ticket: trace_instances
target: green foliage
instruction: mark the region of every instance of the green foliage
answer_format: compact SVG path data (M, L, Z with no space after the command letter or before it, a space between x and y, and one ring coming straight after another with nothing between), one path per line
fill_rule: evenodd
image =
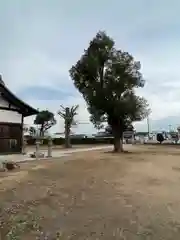
M89 145L93 144L91 145L106 144L111 144L113 143L113 139L112 137L104 138L99 137L97 138L93 137L95 138L72 138L71 140L71 144L77 145L81 145L85 144ZM54 139L53 140L53 145L64 145L65 143L65 139L63 138L56 138ZM30 138L32 139L28 139L27 142L28 145L35 145L36 139L37 138ZM48 139L44 139L42 144L44 145L48 145Z
M65 107L61 105L60 108L59 112L58 110L58 115L62 118L64 119L65 131L65 145L67 148L71 147L70 140L71 127L74 125L78 124L77 123L75 120L75 116L77 115L77 109L80 107L77 105L70 107L72 108L66 107Z
M112 128L113 134L117 141L121 138L124 130L130 123L144 119L149 113L147 101L143 98L136 95L135 92L135 88L142 87L144 86L144 81L140 72L140 63L135 61L133 57L129 53L118 50L115 48L115 44L113 40L103 32L98 32L94 39L90 43L88 49L84 51L84 53L80 59L70 70L70 75L76 87L83 96L87 103L89 111L91 115L90 119L96 127L101 125L99 124L106 120Z
M32 126L29 128L29 132L30 136L35 136L37 133L36 128Z
M165 140L163 134L162 133L158 133L156 137L157 137L157 140L160 144Z
M54 125L56 124L56 120L53 113L47 110L42 110L44 111L40 111L36 116L35 121L34 119L34 124L38 125L39 127L40 136L44 136L44 133Z
M92 107L89 107L88 109L91 115L90 116L90 120L94 125L97 130L99 130L103 128L104 128L104 124L107 122L107 118L106 117L103 113L104 112L98 111Z

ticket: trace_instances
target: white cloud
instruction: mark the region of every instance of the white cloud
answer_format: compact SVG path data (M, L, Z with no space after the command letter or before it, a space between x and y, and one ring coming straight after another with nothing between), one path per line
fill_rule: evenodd
M178 29L179 18L178 20L179 2L176 0L165 2L161 0L157 1L153 0L149 3L142 0L134 2L129 0L125 1L114 1L113 10L113 15L109 19L109 10L112 6L112 2L102 5L102 1L90 3L79 1L75 3L68 1L61 3L61 1L31 1L27 3L20 1L15 3L9 0L0 2L0 22L2 23L0 27L1 33L0 43L1 47L0 52L0 70L7 85L10 89L16 92L20 91L28 87L40 86L58 89L63 89L68 90L72 85L68 71L71 66L78 60L84 49L88 46L88 42L99 29L104 29L115 39L117 47L130 52L142 63L144 76L147 81L147 86L138 92L148 99L152 110L151 119L155 120L164 118L168 116L180 115L180 94L179 96L180 78L179 65L180 53ZM56 112L60 104L69 105L80 104L79 115L80 121L88 121L89 117L85 104L82 98L78 97L76 98L68 97L63 101L34 100L30 102L33 106L43 109L47 108L51 111ZM78 125L77 131L87 132L94 130L91 123L88 125ZM60 120L53 131L63 129L63 125ZM142 122L135 125L142 127L146 127L146 123ZM25 120L31 124L32 118Z
M47 87L51 86L51 88L67 88L71 83L68 76L68 72L71 66L71 65L61 59L56 60L49 57L42 53L37 53L31 52L33 53L28 53L24 56L13 56L6 62L4 64L2 72L2 76L6 84L11 87L15 91L19 91L26 87L36 86L40 86Z

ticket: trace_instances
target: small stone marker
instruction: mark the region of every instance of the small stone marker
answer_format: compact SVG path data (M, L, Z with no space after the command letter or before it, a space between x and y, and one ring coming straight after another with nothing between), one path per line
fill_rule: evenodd
M1 160L0 162L0 172L2 172L6 171L4 164Z

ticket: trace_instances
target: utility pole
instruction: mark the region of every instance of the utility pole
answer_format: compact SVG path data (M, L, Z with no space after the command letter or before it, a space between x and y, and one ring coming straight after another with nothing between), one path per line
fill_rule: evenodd
M149 116L147 117L147 121L148 133L148 140L150 136L150 129Z
M168 125L169 129L169 134L171 131L171 125Z

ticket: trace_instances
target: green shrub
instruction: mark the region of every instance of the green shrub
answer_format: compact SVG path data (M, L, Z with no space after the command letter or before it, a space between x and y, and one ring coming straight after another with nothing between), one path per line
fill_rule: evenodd
M157 140L160 144L165 140L163 134L162 133L158 133L157 136Z
M113 144L113 138L73 138L72 140L71 138L71 142L73 145L88 144ZM65 139L63 138L55 138L57 139L53 139L53 144L56 145L63 145L65 143ZM28 145L35 145L36 139L34 138L30 138L32 139L28 139L27 142ZM48 139L44 139L42 144L45 145L49 144L48 143Z

